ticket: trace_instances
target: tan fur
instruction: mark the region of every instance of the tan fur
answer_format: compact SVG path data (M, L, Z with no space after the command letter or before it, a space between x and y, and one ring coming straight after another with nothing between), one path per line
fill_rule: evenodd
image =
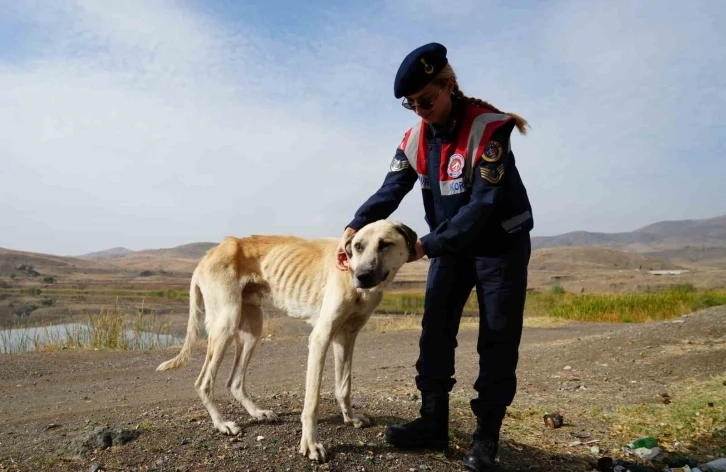
M229 237L207 252L193 272L190 289L190 311L185 343L176 357L159 365L157 371L177 368L190 360L203 306L208 340L207 354L195 387L216 428L223 433L235 435L241 431L238 425L223 418L213 397L215 377L226 350L233 342L235 349L234 364L226 386L252 417L259 419L277 419L272 411L259 409L245 390L245 375L251 356L261 336L263 317L261 305L265 299L289 316L304 320L313 326L309 341L304 407L301 415L302 435L299 452L315 460L326 461L326 450L318 440L317 421L319 394L326 353L332 341L335 364L335 394L346 424L361 427L371 424L366 417L352 412L350 396L352 354L357 335L381 300L383 293L409 256L409 241L416 238L415 233L400 223L382 220L364 227L350 240L349 271L344 272L335 268L337 239L305 239L293 236L252 236L243 238ZM382 250L378 243L382 240L389 242L390 246ZM367 274L369 278L369 288L360 287Z

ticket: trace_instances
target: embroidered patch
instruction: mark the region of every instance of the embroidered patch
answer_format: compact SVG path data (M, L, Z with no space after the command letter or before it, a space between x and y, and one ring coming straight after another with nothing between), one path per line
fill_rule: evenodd
M464 168L464 157L459 153L451 155L447 168L447 172L449 176L453 178L457 178L462 175Z
M397 159L394 157L391 162L390 167L390 171L394 171L392 172L404 170L410 167L410 164L408 160L401 160Z
M501 157L502 153L502 148L501 144L495 141L490 141L485 147L482 155L482 159L488 162L494 162L498 161Z
M491 183L496 184L500 182L504 175L504 166L505 165L501 164L495 168L481 167L480 171L482 178Z

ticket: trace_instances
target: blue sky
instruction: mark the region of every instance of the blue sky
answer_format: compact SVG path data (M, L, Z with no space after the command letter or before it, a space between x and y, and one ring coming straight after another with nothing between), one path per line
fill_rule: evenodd
M380 185L396 146L416 117L393 98L392 84L399 62L411 49L431 41L445 43L464 92L525 116L533 127L526 138L516 134L511 144L534 207L536 236L579 230L622 232L664 219L704 218L726 213L723 184L726 173L726 90L723 86L726 6L723 2L629 1L563 1L539 2L399 0L335 2L144 1L108 2L88 1L52 2L0 0L0 247L59 254L79 254L121 245L133 249L169 247L194 241L216 241L229 234L280 233L338 237L358 206ZM425 233L420 193L415 187L392 216Z

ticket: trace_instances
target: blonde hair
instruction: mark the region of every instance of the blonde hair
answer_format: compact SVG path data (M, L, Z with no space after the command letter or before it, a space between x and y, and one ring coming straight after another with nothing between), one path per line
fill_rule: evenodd
M467 96L463 93L459 87L456 75L450 64L446 64L436 77L432 81L432 83L442 86L446 85L446 81L453 80L453 84L452 94L458 98L472 104L490 109L497 113L505 113L500 110L489 103L481 99ZM506 113L514 118L517 129L522 135L526 135L529 124L524 118L515 113L507 112Z

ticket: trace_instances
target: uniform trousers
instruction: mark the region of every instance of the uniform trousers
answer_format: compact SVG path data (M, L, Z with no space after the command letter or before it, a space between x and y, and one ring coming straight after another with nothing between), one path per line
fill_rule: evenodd
M493 409L501 409L510 405L516 393L516 373L522 329L531 245L529 233L524 231L503 252L492 256L444 256L431 259L426 289L422 331L419 343L420 353L416 363L417 375L415 379L417 388L423 392L450 392L455 384L455 352L460 322L464 305L475 288L479 309L479 327L477 345L479 373L473 386L478 396L470 401L472 412L480 418Z

